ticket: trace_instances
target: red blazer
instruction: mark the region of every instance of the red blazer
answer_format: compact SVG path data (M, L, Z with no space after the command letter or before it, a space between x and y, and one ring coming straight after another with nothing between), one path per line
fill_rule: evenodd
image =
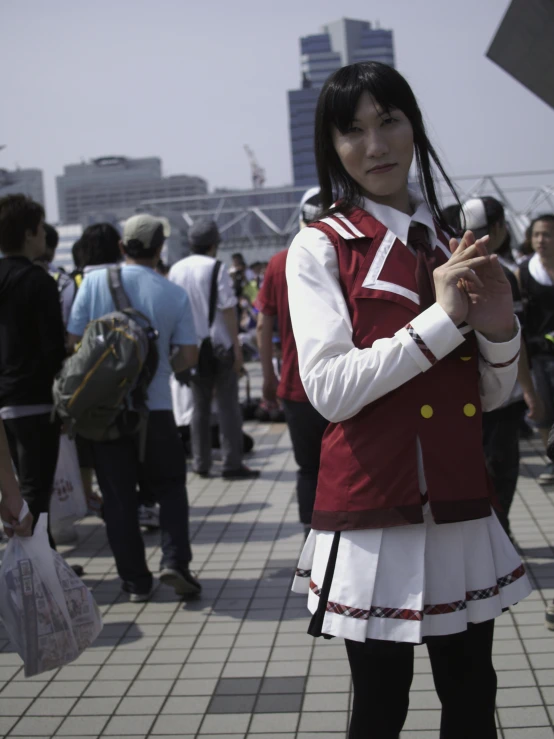
M342 422L330 424L323 439L317 492L312 522L313 529L334 531L391 527L423 522L422 499L418 483L416 439L420 438L430 508L436 523L446 523L490 516L493 491L486 469L482 441L477 340L473 332L469 332L463 344L427 371L365 407L354 417ZM340 284L352 321L354 346L369 349L377 339L391 337L420 313L415 277L416 257L381 223L362 209L355 209L347 217L334 216L309 226L323 231L336 248ZM446 262L450 254L446 238L440 233L441 245L434 250L440 264Z

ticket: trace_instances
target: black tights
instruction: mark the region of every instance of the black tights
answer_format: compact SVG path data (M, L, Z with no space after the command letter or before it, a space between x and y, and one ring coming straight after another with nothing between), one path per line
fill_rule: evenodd
M492 661L494 620L470 625L467 631L446 636L425 638L431 663L435 687L442 705L440 739L496 739L495 714L495 703L497 680ZM408 713L409 693L413 675L414 646L410 644L368 639L365 643L345 640L354 686L354 701L348 739L398 739Z

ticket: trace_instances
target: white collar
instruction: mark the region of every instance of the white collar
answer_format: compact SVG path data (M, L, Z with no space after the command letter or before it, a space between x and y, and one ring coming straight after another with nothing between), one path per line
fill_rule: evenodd
M405 245L407 245L408 239L408 234L412 221L422 224L430 230L431 234L430 242L434 249L437 244L437 234L433 218L428 206L419 191L415 188L409 188L410 200L414 208L414 212L411 216L389 206L377 203L367 198L363 198L362 208L384 225Z
M550 276L546 270L540 258L538 253L535 253L529 261L529 271L531 275L535 280L535 281L544 286L552 286L553 282Z

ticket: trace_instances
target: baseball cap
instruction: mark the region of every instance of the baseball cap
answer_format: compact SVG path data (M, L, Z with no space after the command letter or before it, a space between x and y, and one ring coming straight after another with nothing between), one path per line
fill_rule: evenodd
M303 196L300 203L300 220L307 224L316 221L321 211L320 187L313 187L306 191L306 192Z
M189 228L188 235L189 245L196 247L210 247L219 244L221 240L219 231L216 222L210 219L199 219Z
M156 251L163 243L165 238L164 227L164 222L160 219L148 214L138 214L128 219L124 225L122 241L126 252L131 256L139 257L153 255Z

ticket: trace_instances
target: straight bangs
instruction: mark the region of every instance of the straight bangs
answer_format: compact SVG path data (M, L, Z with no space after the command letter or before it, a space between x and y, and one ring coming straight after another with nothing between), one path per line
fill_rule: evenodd
M335 126L342 134L346 133L352 123L361 95L367 91L384 113L397 109L401 111L410 119L409 109L416 103L411 90L403 77L392 68L385 65L379 65L385 70L379 70L380 74L376 74L374 68L368 64L347 66L339 70L336 74L334 82L326 99L326 117L330 124Z
M379 62L361 62L341 68L331 75L322 88L316 109L315 132L315 156L324 215L340 210L347 213L360 204L364 194L359 185L346 172L335 149L333 139L333 127L343 134L347 132L353 122L361 95L367 91L383 112L400 111L406 116L412 126L414 139L414 156L417 166L418 181L424 197L435 219L443 231L454 236L454 231L443 217L434 183L432 162L452 193L457 204L461 208L458 196L426 134L422 114L412 89L404 77L393 68Z

